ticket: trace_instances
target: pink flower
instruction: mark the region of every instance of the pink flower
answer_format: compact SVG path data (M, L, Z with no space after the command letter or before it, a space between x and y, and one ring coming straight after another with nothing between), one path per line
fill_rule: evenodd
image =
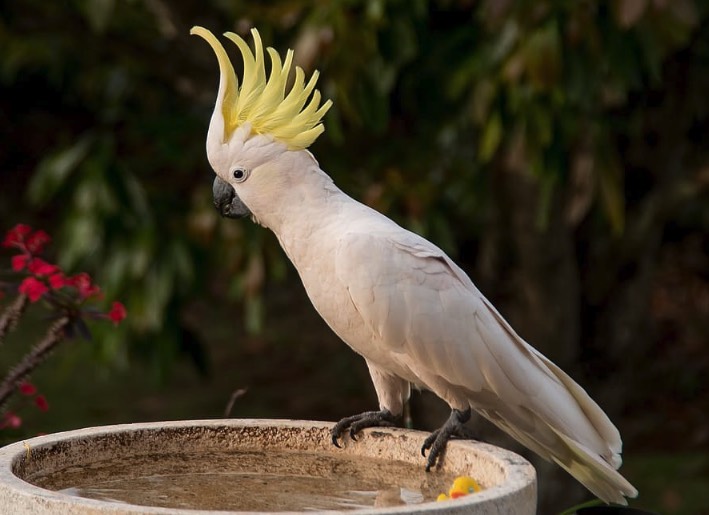
M45 245L51 241L50 236L46 232L42 230L38 230L29 236L26 241L26 246L28 251L34 254L40 253L43 249Z
M48 263L40 258L33 258L29 263L28 270L32 273L38 276L48 276L53 274L59 271L59 268L55 265Z
M3 416L4 420L0 424L0 428L10 428L15 429L19 428L22 424L22 419L16 414L12 412L8 411Z
M37 388L32 384L28 382L22 382L19 386L18 388L20 392L24 395L29 396L33 395L37 392Z
M117 325L127 316L127 312L125 306L121 303L117 301L113 302L111 310L107 313L107 317L116 325Z
M2 246L7 247L17 246L18 247L22 247L26 238L32 230L31 227L25 224L17 224L11 229L6 233Z
M35 399L35 403L38 408L42 411L44 412L48 411L49 407L49 405L44 395L38 395Z
M11 257L11 262L12 270L18 272L24 269L27 263L31 256L28 254L19 254Z
M96 285L92 284L89 274L83 272L76 275L66 278L66 284L75 287L78 291L81 298L84 299L100 294L100 288Z
M41 298L48 290L48 288L45 284L34 277L28 277L23 280L18 289L19 292L24 294L28 297L31 302L35 302Z

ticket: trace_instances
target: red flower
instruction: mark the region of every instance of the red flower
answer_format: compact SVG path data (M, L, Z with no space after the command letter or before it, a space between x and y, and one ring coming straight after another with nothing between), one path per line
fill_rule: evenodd
M48 411L49 407L49 405L44 395L38 395L35 399L35 403L38 408L42 411L44 412Z
M59 271L59 268L55 265L48 263L40 258L33 258L29 263L28 270L32 273L38 276L48 276L53 274Z
M17 414L8 411L4 415L4 419L0 424L0 428L12 428L14 429L19 428L22 424L22 420Z
M19 292L24 294L28 297L31 302L35 302L41 298L43 294L48 291L48 287L42 282L33 277L28 277L23 280L18 289Z
M17 224L11 229L6 233L2 246L7 247L17 246L19 247L23 246L25 239L29 234L32 230L31 227L25 224Z
M24 395L29 396L33 395L37 392L37 388L32 384L28 382L24 382L19 385L19 391Z
M41 252L46 244L50 242L51 240L50 236L43 230L38 230L28 237L26 241L26 247L31 253L36 254Z
M117 301L113 302L111 310L107 313L107 317L116 325L117 325L126 317L127 313L125 306L121 303Z
M54 289L60 289L68 284L67 280L63 273L60 271L49 276L48 280L51 288Z
M31 256L28 254L19 254L12 257L11 260L12 270L17 272L23 270L27 264L27 263Z
M66 278L66 284L75 287L78 291L81 298L86 299L92 296L98 295L100 292L100 288L96 285L92 284L90 276L87 273L83 272L76 275Z

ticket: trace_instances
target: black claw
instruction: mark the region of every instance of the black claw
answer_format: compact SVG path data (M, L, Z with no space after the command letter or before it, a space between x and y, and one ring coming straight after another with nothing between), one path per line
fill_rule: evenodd
M431 468L438 464L440 464L440 462L443 456L443 453L437 453L431 452L428 459L426 463L425 470L426 472L430 472Z
M342 419L336 424L331 431L332 438L332 442L336 447L340 448L338 440L349 427L349 436L353 441L357 441L356 435L363 429L370 427L392 426L396 425L399 417L393 415L386 409L381 411L372 411L363 413Z
M423 444L421 448L421 453L423 457L426 457L426 451L430 449L436 440L440 431L440 429L433 432L425 439Z
M470 438L470 431L463 425L470 419L471 413L470 407L464 411L453 409L449 418L441 428L431 433L425 440L421 448L421 452L422 456L426 457L426 451L430 450L425 467L426 472L429 472L431 468L441 463L449 439L454 436L465 438Z

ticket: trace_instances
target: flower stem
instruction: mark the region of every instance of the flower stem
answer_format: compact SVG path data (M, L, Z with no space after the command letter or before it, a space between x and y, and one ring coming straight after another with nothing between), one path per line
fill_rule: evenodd
M17 385L46 359L51 352L66 336L65 330L71 321L70 317L64 316L53 323L48 330L43 339L30 350L22 359L18 364L13 367L0 384L0 408L2 408L13 393L17 391Z
M1 345L6 334L15 328L21 316L24 312L28 305L28 297L24 294L20 294L12 304L7 307L0 317L0 343Z

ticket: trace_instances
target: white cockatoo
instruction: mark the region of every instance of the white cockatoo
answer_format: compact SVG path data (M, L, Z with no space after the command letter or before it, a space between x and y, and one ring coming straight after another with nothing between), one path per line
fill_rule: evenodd
M335 446L346 431L353 437L366 427L393 425L399 422L412 385L430 390L451 405L452 412L446 423L425 440L421 453L428 451L426 470L437 464L450 436L464 436L472 408L537 454L560 465L603 501L625 504L625 497L636 497L637 491L617 470L621 464L621 439L617 429L585 390L519 336L465 274L440 248L341 192L307 149L324 130L321 120L332 101L323 102L316 87L317 71L306 84L304 71L296 66L294 84L285 91L294 52L289 49L284 60L270 47L270 73L266 74L263 46L258 31L252 30L254 50L234 32L225 34L239 49L245 64L241 86L224 47L210 31L195 26L190 33L203 37L216 53L220 70L218 94L208 130L206 147L208 159L216 174L213 189L215 207L226 217L250 216L256 222L273 231L298 272L312 304L333 331L366 360L381 409L345 418L334 426L331 437Z

